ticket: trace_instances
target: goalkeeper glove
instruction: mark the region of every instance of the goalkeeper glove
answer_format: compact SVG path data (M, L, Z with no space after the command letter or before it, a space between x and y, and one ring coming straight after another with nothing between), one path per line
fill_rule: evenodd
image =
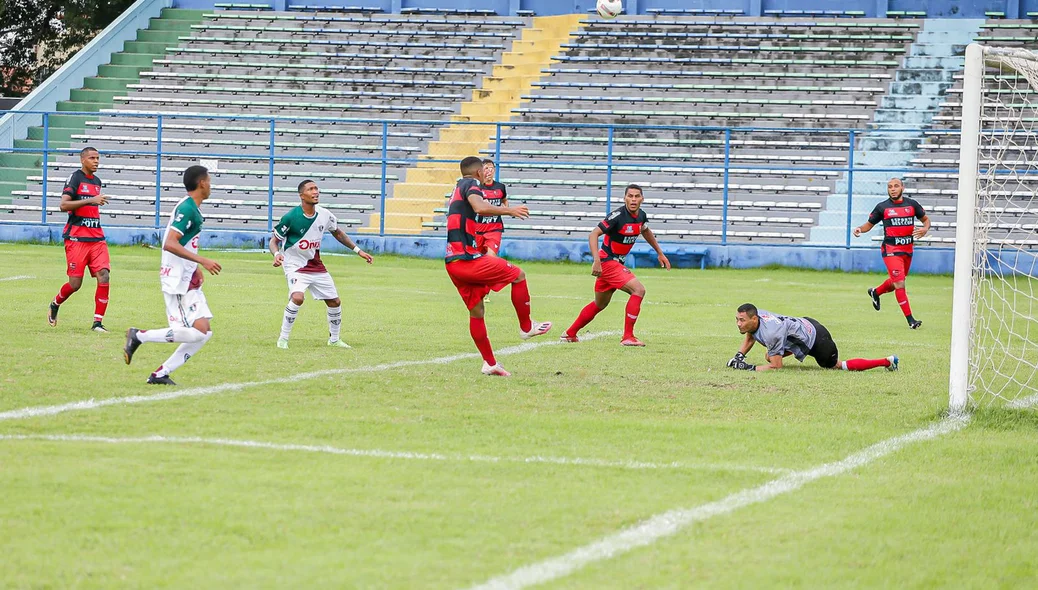
M728 367L733 369L742 370L755 371L756 367L755 365L745 362L745 355L737 354L735 358L731 359L727 364Z

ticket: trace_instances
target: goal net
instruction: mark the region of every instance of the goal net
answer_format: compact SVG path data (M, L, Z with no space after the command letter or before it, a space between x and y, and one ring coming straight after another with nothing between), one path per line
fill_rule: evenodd
M970 45L967 49L959 165L950 394L950 410L957 412L991 404L1022 408L1038 404L1038 130L1038 54L1024 50Z

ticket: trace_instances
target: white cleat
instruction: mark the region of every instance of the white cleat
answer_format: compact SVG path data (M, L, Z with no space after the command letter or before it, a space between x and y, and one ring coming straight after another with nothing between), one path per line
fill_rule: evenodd
M522 340L527 340L536 336L542 335L550 331L552 324L551 322L532 322L531 328L529 332L524 332L520 329L520 336Z
M329 339L328 346L335 347L344 348L348 349L352 347L343 341L339 339L333 340Z
M491 376L497 376L510 377L511 375L508 371L503 368L499 363L492 366L484 361L483 366L481 371L484 375Z
M289 343L288 339L284 338L279 338L276 344L277 348L282 349L288 349L288 343Z
M896 354L891 356L887 357L887 360L891 363L887 368L888 371L899 371L899 358Z

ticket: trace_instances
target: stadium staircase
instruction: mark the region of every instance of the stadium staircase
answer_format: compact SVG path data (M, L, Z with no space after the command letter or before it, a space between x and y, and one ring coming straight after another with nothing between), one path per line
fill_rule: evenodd
M139 30L136 39L125 43L123 51L113 54L109 64L99 66L97 76L86 78L82 88L71 90L69 100L59 102L56 110L70 112L94 112L113 106L115 97L124 94L128 86L139 81L141 71L150 69L154 60L165 55L167 46L176 44L179 36L189 31L192 25L201 22L203 11L165 8L159 18L152 19L148 28ZM42 155L27 153L0 153L0 203L10 204L15 192L25 191L28 178L41 175ZM68 150L73 144L72 136L83 133L88 116L58 114L49 117L47 134L51 150ZM44 127L30 127L26 139L15 139L14 148L42 150L44 146ZM51 153L51 161L59 154Z
M520 38L513 42L511 50L504 53L489 75L483 78L482 86L472 91L472 98L461 105L459 114L452 116L452 120L458 122L441 129L438 139L431 142L422 158L432 162L421 162L407 171L405 180L395 185L392 196L385 204L385 221L383 226L379 213L372 214L369 225L362 231L377 232L382 228L390 234L410 234L422 232L424 223L433 221L444 201L443 196L451 191L459 175L458 160L487 151L497 132L497 123L506 123L512 118L513 110L521 106L523 98L544 75L553 58L581 27L582 16L578 15L534 17L530 26L523 29Z

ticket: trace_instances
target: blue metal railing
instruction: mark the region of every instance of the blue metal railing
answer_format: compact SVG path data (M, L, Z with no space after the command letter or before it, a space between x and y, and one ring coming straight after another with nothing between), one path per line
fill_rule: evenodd
M697 176L720 177L720 186L706 181L706 192L720 191L720 244L729 244L733 188L745 182L732 183L733 174L806 179L785 184L824 187L822 211L841 214L839 226L816 224L814 230L830 229L831 236L810 236L812 242L853 247L851 229L862 212L854 211L855 193L884 199L886 178L913 169L902 162L889 167L856 166L855 155L865 140L919 135L919 129L845 129L823 128L648 126L630 124L507 122L494 124L494 134L485 151L494 154L499 177L521 169L543 169L549 178L552 171L577 173L595 180L580 183L605 204L602 216L612 209L615 175L622 174L649 179L661 173L668 174L667 181L685 176L694 184ZM154 162L155 187L154 228L162 228L163 170L175 159L214 159L226 161L248 161L267 166L243 169L247 175L266 176L266 227L273 228L275 207L276 177L303 176L302 171L279 172L278 165L353 165L361 169L371 167L378 186L379 235L387 235L386 206L394 179L405 180L398 174L417 164L457 164L456 160L409 156L407 149L436 138L436 131L445 127L489 124L427 120L395 120L318 117L242 116L195 113L83 113L27 112L21 115L42 117L43 148L9 148L0 153L40 154L42 167L41 222L47 224L49 169L54 166L54 157L80 151L51 145L54 115L94 117L97 127L104 128L105 122L131 118L141 122L131 140L155 143L155 150L102 148L102 154L128 156ZM334 155L311 155L314 150L334 153L339 144L300 146L298 141L278 143L279 133L306 136L348 129L359 131L351 137L378 139L361 150ZM267 141L229 141L227 150L211 148L227 133L260 133L267 131ZM787 157L798 152L807 156L824 153L830 159L844 154L841 160L800 162ZM533 155L507 149L522 138L528 151L531 140L542 142ZM112 132L85 133L84 142L112 143L102 137ZM636 135L649 135L656 143L631 142ZM769 153L777 156L781 148L788 159L768 161ZM212 143L194 150L199 135ZM559 139L566 139L565 149L549 149ZM154 135L139 135L140 128L154 129ZM634 153L616 146L635 143ZM562 131L584 139L558 138ZM958 172L951 169L927 168L928 172ZM679 157L659 159L677 148ZM786 145L782 138L797 137L796 144ZM193 121L190 129L172 121ZM656 196L649 187L646 195L651 204ZM537 179L526 178L525 184L538 186ZM175 150L166 147L179 142L183 147ZM934 130L926 133L937 134L958 132ZM371 152L372 156L356 155L357 151ZM664 148L648 154L652 146ZM594 150L580 149L582 142ZM584 136L589 129L601 132ZM835 190L844 183L846 191ZM247 126L248 121L264 125Z

